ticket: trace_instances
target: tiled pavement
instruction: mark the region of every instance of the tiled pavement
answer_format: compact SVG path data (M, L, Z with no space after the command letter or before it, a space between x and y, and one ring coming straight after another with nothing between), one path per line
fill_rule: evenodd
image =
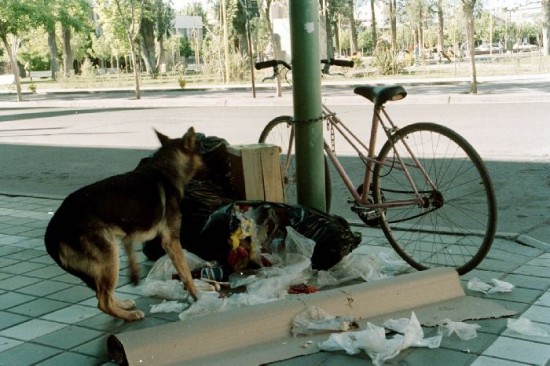
M142 321L128 324L105 315L97 310L94 294L77 279L58 268L45 251L43 243L43 235L48 221L61 201L56 199L0 195L0 366L42 365L96 365L109 364L106 348L106 336L112 332L148 327L178 320L177 314L150 314ZM521 336L506 329L506 319L488 319L474 322L482 326L474 340L462 341L454 337L446 337L439 349L408 349L387 364L395 365L464 365L487 366L550 365L550 338ZM463 277L464 282L475 276L486 282L493 278L502 279L517 285L512 293L487 295L468 293L475 296L486 296L530 319L550 333L550 254L542 250L522 245L510 238L497 237L487 259L475 270ZM343 354L321 352L316 354L271 364L283 366L324 365L371 365L367 356L351 357ZM157 299L143 298L128 282L124 261L121 257L122 262L118 293L122 298L135 298L139 308L146 311L150 305L162 301ZM142 275L146 274L152 264L142 254L140 258ZM367 233L369 238L377 236L372 229ZM435 329L425 329L426 336L434 333Z

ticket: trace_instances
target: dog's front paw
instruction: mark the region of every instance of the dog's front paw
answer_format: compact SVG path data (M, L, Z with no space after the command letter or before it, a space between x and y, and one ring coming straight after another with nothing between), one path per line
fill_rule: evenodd
M129 312L130 316L125 320L130 321L134 321L143 319L145 317L145 313L144 312L139 310Z
M117 302L117 306L122 309L125 310L127 310L135 308L136 305L134 300L118 300Z

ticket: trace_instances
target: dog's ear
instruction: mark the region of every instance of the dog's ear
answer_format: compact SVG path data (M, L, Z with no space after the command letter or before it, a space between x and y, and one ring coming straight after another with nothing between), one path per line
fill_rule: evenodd
M167 136L159 132L155 129L154 130L162 146L166 145L170 140L171 139Z
M183 137L184 143L185 148L189 150L190 151L194 151L195 149L196 139L196 135L193 127L190 127Z

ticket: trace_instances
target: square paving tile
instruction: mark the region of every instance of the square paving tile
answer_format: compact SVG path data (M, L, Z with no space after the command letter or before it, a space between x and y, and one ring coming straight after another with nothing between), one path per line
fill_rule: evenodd
M52 294L47 296L47 297L51 299L63 301L73 303L75 304L81 302L90 298L95 298L95 293L90 289L84 285L78 286L73 286L58 292Z
M41 281L40 279L19 275L15 275L6 279L0 280L0 289L7 290L9 291L14 290L34 284Z
M494 357L519 362L538 365L545 365L550 358L550 347L545 344L535 343L517 339L501 336L482 354L486 356Z
M74 324L81 321L97 315L100 311L96 309L90 307L79 305L72 305L62 309L46 315L42 316L41 319L59 322L69 324Z
M1 357L1 352L5 351L9 349L20 345L24 342L2 337L0 337L0 355Z
M538 266L528 265L524 265L520 267L513 271L514 274L520 274L539 277L540 277L542 281L542 278L547 278L544 280L547 280L550 276L550 267Z
M470 366L517 366L530 365L528 364L511 361L483 356L479 356L472 364L471 362Z
M23 344L0 353L0 358L2 365L9 366L27 366L36 365L37 363L50 358L60 353L60 350L40 345L29 343Z
M66 352L68 353L63 353L36 364L36 366L76 366L74 365L83 366L94 366L101 365L101 362L97 358L80 354Z
M53 294L61 291L73 286L73 285L61 282L45 280L41 280L41 281L35 284L25 287L18 289L18 292L32 295L37 296L45 296Z
M38 319L33 319L31 320L0 331L0 336L12 338L25 341L29 341L49 333L53 332L62 328L67 325L54 322Z
M0 330L2 330L27 321L31 319L30 318L26 316L21 315L8 312L4 311L0 311Z
M104 362L110 361L109 360L107 345L107 339L108 335L103 336L103 337L93 340L75 348L71 351L91 356L96 357Z
M32 296L11 292L7 292L0 295L0 310L4 310L33 300L36 298Z
M33 340L33 342L57 348L68 350L98 338L102 337L105 333L77 326L68 326L59 330L40 337Z
M534 304L534 305L550 307L550 291L548 291L542 295Z
M42 268L43 268L47 265L39 263L33 262L32 262L24 261L26 262L21 262L5 267L2 268L2 272L10 273L15 274L25 274L32 271Z
M38 317L69 306L69 304L65 302L58 301L44 298L40 298L18 306L10 308L9 311L15 313L31 317Z
M527 288L534 289L545 290L548 288L547 281L538 277L524 275L514 274L509 274L502 278L505 281L511 283L517 287Z
M538 322L543 323L550 324L550 307L534 305L524 312L522 316L529 319L529 320Z

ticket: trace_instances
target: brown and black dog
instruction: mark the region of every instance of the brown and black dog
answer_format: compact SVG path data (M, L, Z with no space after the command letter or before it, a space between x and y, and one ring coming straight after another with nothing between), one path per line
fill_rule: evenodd
M77 190L65 199L48 224L45 236L46 249L52 258L66 271L80 278L96 292L99 309L108 314L129 321L143 319L144 313L138 310L129 311L136 306L132 300L121 301L114 298L114 292L118 281L119 263L119 242L123 245L129 260L131 281L137 285L139 276L133 244L151 239L157 236L161 238L163 248L169 255L189 294L196 300L197 294L180 242L181 213L180 208L185 186L203 163L195 148L195 132L191 127L182 138L171 139L155 130L162 146L148 162L127 173L110 177Z

